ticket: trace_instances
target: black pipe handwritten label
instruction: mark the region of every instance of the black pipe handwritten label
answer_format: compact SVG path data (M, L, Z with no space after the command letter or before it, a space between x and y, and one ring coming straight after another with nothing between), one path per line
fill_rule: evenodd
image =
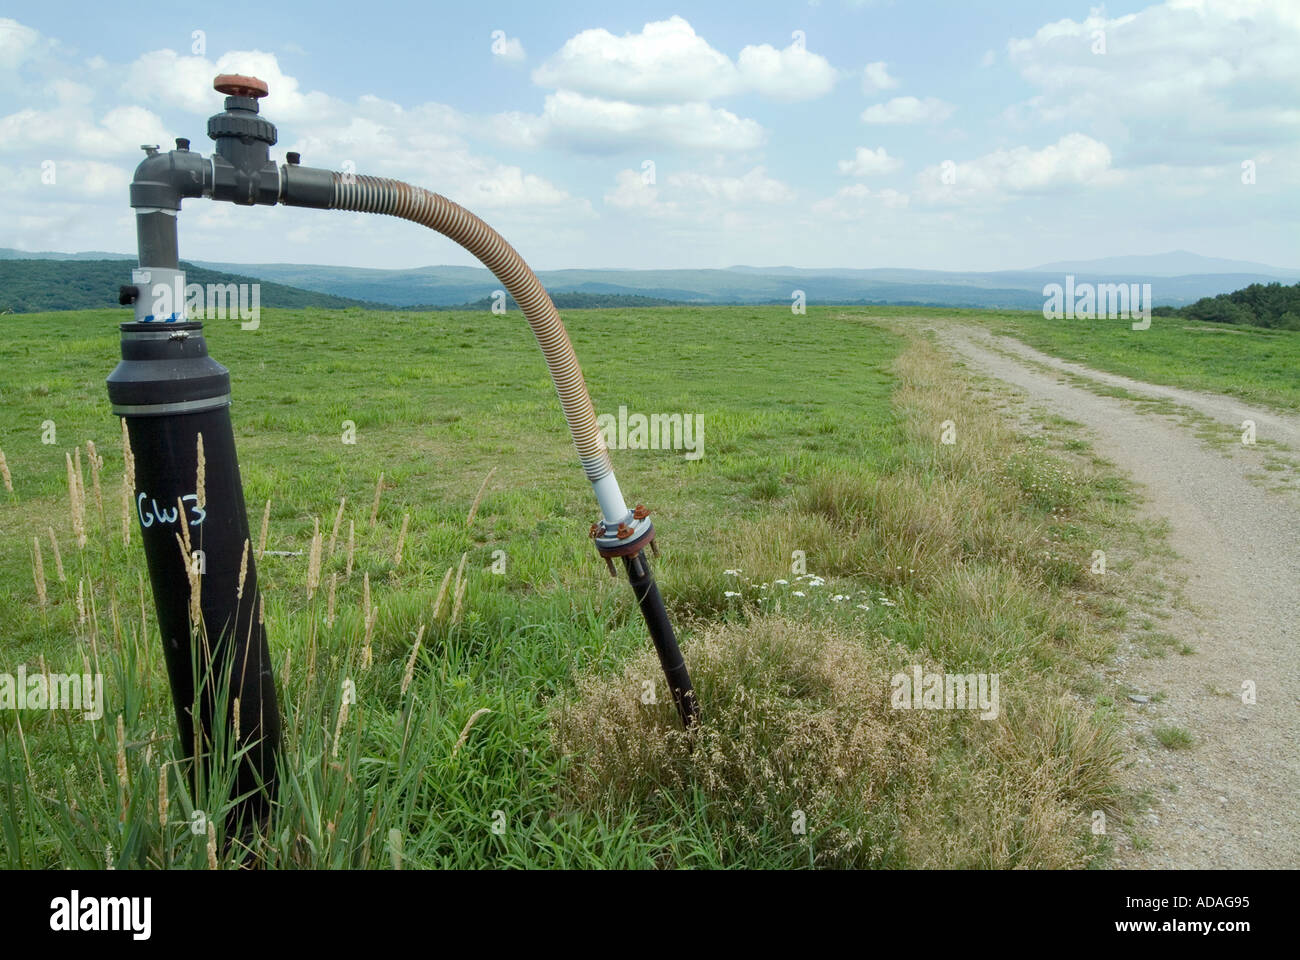
M156 499L149 498L147 492L140 492L137 497L137 510L142 528L148 528L155 523L164 524L176 524L180 514L180 505L169 508L159 506ZM193 517L187 521L191 527L200 525L206 517L206 511L198 505L198 494L187 494L180 498L182 502L188 504L187 517ZM145 499L149 499L150 509L145 508Z

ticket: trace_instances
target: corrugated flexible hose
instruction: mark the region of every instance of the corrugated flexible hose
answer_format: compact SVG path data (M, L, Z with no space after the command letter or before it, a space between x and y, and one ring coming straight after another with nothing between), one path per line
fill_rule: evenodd
M335 173L333 209L386 214L419 223L443 234L474 254L501 282L523 312L537 340L551 374L574 443L587 476L594 484L612 473L610 457L597 424L595 411L572 344L551 298L530 267L503 237L476 215L439 194L395 179Z
M506 240L476 215L443 196L399 180L334 172L332 209L390 215L419 223L443 234L475 255L500 281L521 308L545 357L584 471L592 483L605 520L611 529L616 525L624 536L624 520L640 522L645 515L628 511L615 478L606 444L597 424L594 408L570 339L551 298L532 270ZM691 729L699 716L691 681L657 587L637 540L620 553L658 654L676 706L685 728Z

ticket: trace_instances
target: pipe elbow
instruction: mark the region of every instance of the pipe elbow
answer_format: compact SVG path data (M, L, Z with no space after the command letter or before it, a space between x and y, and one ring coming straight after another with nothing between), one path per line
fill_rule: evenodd
M187 150L174 150L166 153L151 152L136 168L130 188L130 201L133 208L153 208L179 210L183 198L204 196L212 191L212 168L210 162L200 154Z

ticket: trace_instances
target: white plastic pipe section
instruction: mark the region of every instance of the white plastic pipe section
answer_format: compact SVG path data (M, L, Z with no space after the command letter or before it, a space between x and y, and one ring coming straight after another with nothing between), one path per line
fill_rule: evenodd
M333 209L384 214L406 219L432 228L470 251L497 277L522 310L545 357L583 468L592 485L606 525L614 526L631 518L613 471L610 457L597 423L594 408L573 347L551 298L532 270L507 241L476 215L441 195L398 180L334 172Z

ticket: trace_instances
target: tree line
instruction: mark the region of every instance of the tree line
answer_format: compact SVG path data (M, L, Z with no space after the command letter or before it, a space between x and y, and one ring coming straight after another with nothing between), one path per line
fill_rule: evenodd
M1234 292L1203 298L1182 308L1158 307L1151 312L1157 316L1175 316L1190 320L1256 326L1263 328L1300 331L1300 283L1285 285L1278 282L1264 284L1255 283Z

